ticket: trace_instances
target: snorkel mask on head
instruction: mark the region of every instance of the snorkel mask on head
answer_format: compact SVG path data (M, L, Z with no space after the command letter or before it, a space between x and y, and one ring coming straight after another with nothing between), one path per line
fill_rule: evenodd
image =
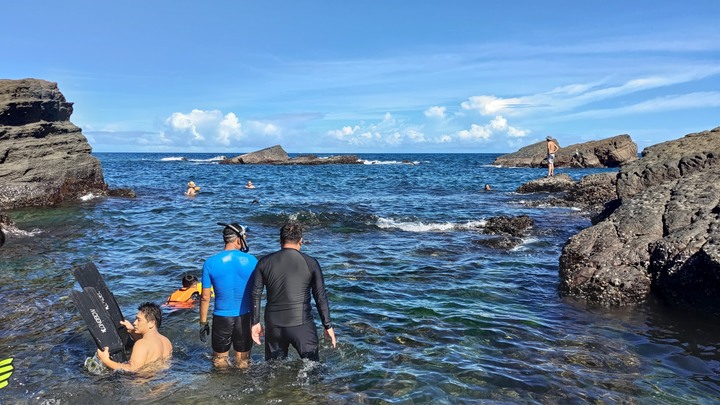
M249 251L249 247L245 239L245 235L248 228L240 225L236 223L227 224L218 222L217 224L226 228L223 231L224 235L226 233L225 230L231 230L238 238L241 242L241 248L240 250L246 253Z

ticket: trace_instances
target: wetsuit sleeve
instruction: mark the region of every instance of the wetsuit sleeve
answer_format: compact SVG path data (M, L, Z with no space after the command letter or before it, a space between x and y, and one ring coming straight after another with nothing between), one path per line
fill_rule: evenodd
M304 257L312 275L312 279L311 284L313 297L324 329L329 329L333 327L330 315L329 303L323 275L319 263L314 259L308 256L304 255Z
M252 292L251 296L252 304L252 314L251 325L254 325L260 322L260 318L261 302L264 285L264 281L262 273L261 268L264 262L262 259L256 265L254 270L251 279L248 284L252 283Z

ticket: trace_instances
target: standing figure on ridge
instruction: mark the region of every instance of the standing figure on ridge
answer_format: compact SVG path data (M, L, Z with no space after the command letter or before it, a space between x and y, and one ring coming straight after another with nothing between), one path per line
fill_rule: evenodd
M241 368L248 368L252 346L251 331L251 293L253 272L258 261L254 256L248 253L249 249L246 240L246 228L236 223L227 224L219 223L223 228L224 250L208 258L203 265L202 278L202 289L200 305L200 327L199 336L201 341L205 342L211 330L207 318L211 295L211 287L214 291L215 301L212 322L212 336L213 362L216 367L227 367L229 363L229 353L231 345L235 352L235 366Z
M318 335L311 311L310 296L313 296L325 332L325 337L331 339L332 346L336 348L336 339L330 316L330 310L322 271L317 260L301 252L302 238L302 229L299 223L290 220L280 229L280 238L281 250L263 257L256 266L254 287L252 293L252 337L256 344L261 344L260 336L265 335L265 360L269 360L286 358L290 344L294 347L301 358L318 361L319 357ZM265 311L265 332L260 322L260 306L264 287L267 287L267 299Z
M546 138L547 145L547 150L548 172L547 177L551 177L554 176L554 165L555 153L559 150L559 146L552 137L548 135Z

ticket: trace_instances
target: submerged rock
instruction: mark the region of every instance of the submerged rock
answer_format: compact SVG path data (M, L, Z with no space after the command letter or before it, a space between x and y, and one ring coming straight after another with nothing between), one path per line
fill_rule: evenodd
M492 217L488 219L485 225L481 230L482 234L493 235L492 237L475 240L472 243L483 245L491 248L508 250L514 248L522 243L522 237L527 235L528 231L533 225L532 219L526 215L518 216L502 216Z
M642 303L652 291L673 306L705 313L720 314L720 127L709 131L688 135L683 138L646 148L640 160L623 166L617 176L617 191L619 206L604 220L572 237L564 247L560 259L560 293L583 298L589 302L607 305L622 305Z

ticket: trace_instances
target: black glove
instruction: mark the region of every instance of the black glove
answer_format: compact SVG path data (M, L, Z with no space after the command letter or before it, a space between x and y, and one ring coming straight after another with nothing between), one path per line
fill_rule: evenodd
M206 322L201 324L201 327L199 331L199 337L202 343L207 341L207 337L210 333L210 328L209 324Z

